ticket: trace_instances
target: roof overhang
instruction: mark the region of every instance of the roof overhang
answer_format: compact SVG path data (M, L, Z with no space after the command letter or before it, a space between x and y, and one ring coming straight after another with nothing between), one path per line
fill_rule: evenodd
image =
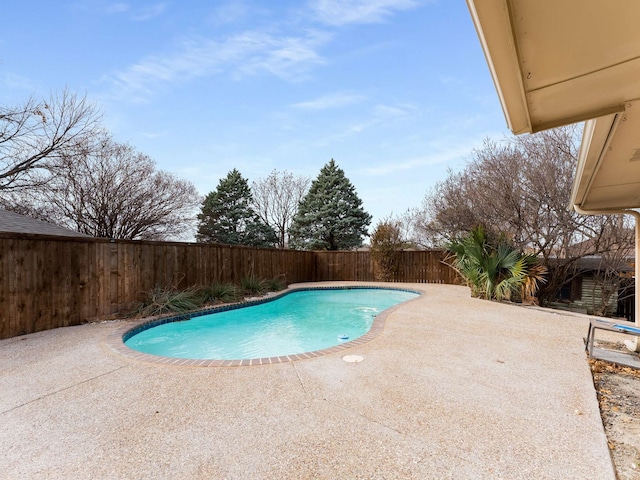
M578 160L578 164L570 204L579 206L582 210L618 210L630 208L640 208L640 100L627 101L623 112L586 121Z
M640 208L640 111L640 64L640 31L637 27L637 20L640 16L640 2L636 0L618 0L614 3L595 0L466 0L487 60L509 128L516 134L537 132L546 129L587 120L582 143L571 203L586 210Z

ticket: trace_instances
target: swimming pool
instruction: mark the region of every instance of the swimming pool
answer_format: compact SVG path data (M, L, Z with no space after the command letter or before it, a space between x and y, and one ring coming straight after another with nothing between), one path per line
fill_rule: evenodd
M229 360L280 357L322 350L359 339L369 331L377 315L388 308L419 296L417 292L399 289L362 287L343 288L321 288L294 290L272 299L261 300L247 306L239 305L220 307L213 311L199 312L186 321L179 321L186 317L177 317L144 324L129 331L122 338L128 348L147 354L173 358Z

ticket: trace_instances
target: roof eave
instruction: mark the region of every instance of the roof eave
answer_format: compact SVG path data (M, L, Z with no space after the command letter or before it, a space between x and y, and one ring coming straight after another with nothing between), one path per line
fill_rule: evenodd
M514 134L528 133L532 132L532 128L519 61L517 47L514 37L508 1L504 0L492 0L488 2L481 0L467 0L467 4L493 80L509 128Z

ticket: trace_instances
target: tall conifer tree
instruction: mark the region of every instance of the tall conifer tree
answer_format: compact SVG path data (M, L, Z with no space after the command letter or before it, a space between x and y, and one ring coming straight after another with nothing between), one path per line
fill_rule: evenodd
M262 222L251 206L252 196L247 180L243 178L238 169L233 169L226 177L220 180L216 190L209 193L203 202L201 212L198 216L199 223L198 227L197 240L203 242L246 245L260 247L273 247L277 241L277 237L273 229Z
M291 238L291 245L295 248L325 250L353 249L361 246L372 217L364 211L361 200L357 195L354 187L346 177L343 170L338 167L333 159L322 168L317 178L313 181L309 191L302 200L290 230Z

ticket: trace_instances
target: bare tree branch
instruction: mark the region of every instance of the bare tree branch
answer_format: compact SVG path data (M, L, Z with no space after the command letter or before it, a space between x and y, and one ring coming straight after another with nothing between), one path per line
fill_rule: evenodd
M252 182L253 206L255 211L264 222L275 230L278 235L278 248L285 248L288 243L288 230L297 211L300 202L307 192L310 184L310 179L306 177L296 177L291 172L273 170L268 177Z
M66 89L61 92L52 95L48 101L40 101L30 98L22 105L14 107L0 107L0 190L17 189L33 186L37 181L29 175L38 169L46 169L51 162L87 144L88 140L100 131L100 114L95 107L87 101L85 97L80 97Z
M540 301L552 299L564 282L576 274L576 263L581 257L608 252L613 244L629 240L620 236L621 230L615 228L616 221L613 217L580 215L569 209L569 200L578 152L578 127L572 126L514 138L506 142L499 143L487 140L482 147L474 152L470 162L462 172L449 172L449 176L425 196L422 209L414 213L414 220L418 227L422 243L439 244L454 239L482 223L488 231L505 236L517 247L541 257L549 269L549 280L540 290Z
M154 239L181 238L192 229L196 210L201 200L193 184L163 171L156 171L154 160L125 144L119 144L107 136L102 136L92 144L86 144L71 154L62 153L48 164L48 175L44 184L22 194L22 205L27 204L37 214L46 215L48 221L94 236L121 239Z

